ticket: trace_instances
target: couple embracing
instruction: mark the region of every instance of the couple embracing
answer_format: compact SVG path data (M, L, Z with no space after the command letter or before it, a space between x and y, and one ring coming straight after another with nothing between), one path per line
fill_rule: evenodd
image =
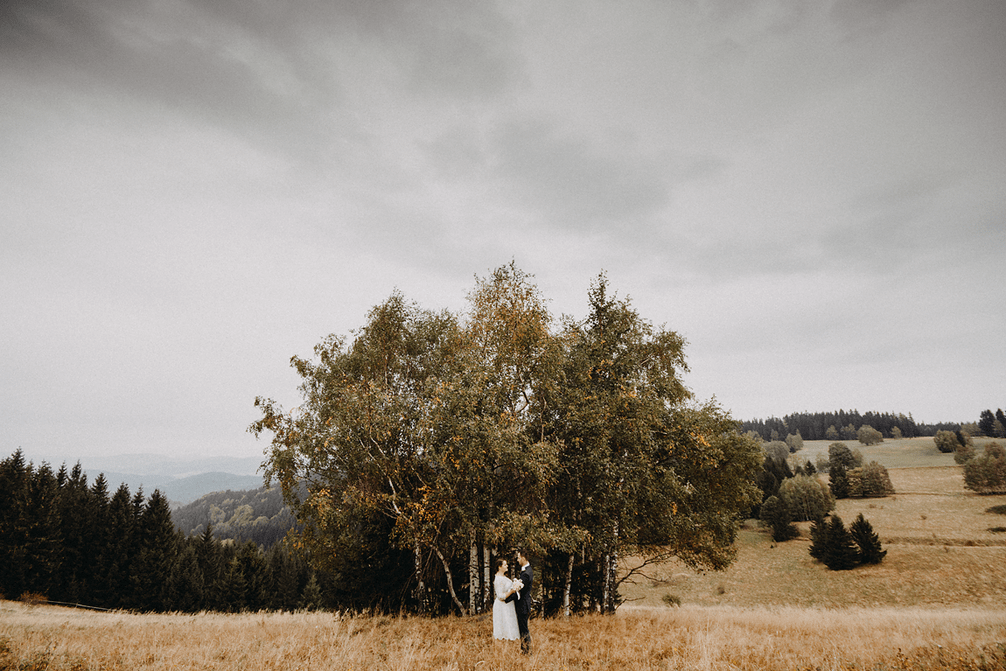
M516 640L519 636L521 643L521 652L529 655L531 651L531 639L528 627L528 623L531 607L531 591L533 580L533 572L529 563L522 550L518 550L516 555L520 570L519 576L515 581L507 577L508 562L501 558L496 560L496 574L494 580L495 599L493 609L493 639L508 640Z

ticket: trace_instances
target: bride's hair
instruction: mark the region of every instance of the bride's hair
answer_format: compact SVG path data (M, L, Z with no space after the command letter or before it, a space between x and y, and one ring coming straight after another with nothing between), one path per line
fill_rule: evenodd
M502 558L498 558L495 562L495 572L498 573L502 565L506 560Z

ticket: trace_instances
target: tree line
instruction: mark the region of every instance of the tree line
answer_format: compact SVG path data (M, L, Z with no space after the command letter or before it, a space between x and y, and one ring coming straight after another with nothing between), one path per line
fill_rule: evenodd
M717 569L730 564L741 517L761 498L753 478L761 463L761 449L756 440L738 433L736 421L714 404L697 402L682 382L685 341L676 333L648 323L624 300L611 295L603 273L589 288L587 318L554 321L531 277L510 264L477 281L460 313L426 311L396 292L372 310L352 338L332 334L315 347L313 358L292 357L291 363L300 377L302 402L291 411L264 397L255 400L263 416L249 427L254 434L271 436L265 467L268 480L278 482L302 529L300 538L311 563L374 607L425 613L478 613L492 605L492 561L520 546L535 560L535 597L542 613L612 612L620 602L619 585L635 574L617 570L626 553L651 563L675 556L694 567Z
M960 424L947 423L927 424L916 422L910 414L879 412L860 413L856 410L840 410L832 412L796 413L786 415L782 418L755 419L741 422L742 432L756 432L764 441L784 440L787 435L798 434L805 440L856 440L859 429L866 424L889 438L909 438L923 436L934 436L938 430L956 430L961 428Z
M47 463L34 467L19 451L0 463L0 596L13 599L24 598L110 609L119 608L143 611L170 611L290 609L332 606L336 588L326 576L314 572L305 561L278 543L266 552L253 542L219 541L208 526L201 534L187 535L176 530L167 499L157 490L147 499L141 490L132 495L124 483L111 495L103 474L89 484L79 464L68 471L64 464L55 473Z

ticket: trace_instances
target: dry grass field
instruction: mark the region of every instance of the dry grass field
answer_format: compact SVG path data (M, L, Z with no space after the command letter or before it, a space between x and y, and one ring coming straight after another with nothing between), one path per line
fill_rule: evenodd
M614 617L592 616L532 621L536 654L522 658L515 644L493 643L490 618L341 617L328 613L197 614L140 615L121 612L101 613L0 601L0 669L32 670L317 669L472 669L705 669L769 670L1006 669L1006 534L988 530L1006 525L1006 517L985 512L991 506L1006 504L1006 496L977 496L964 490L960 470L947 455L926 453L923 438L863 449L865 458L887 464L897 494L889 498L839 501L838 512L847 523L862 511L881 538L888 555L882 564L843 572L830 572L809 557L806 537L777 545L751 522L740 532L738 561L724 573L699 574L673 562L653 568L647 578L622 590L628 600ZM665 595L680 599L681 607L668 607Z

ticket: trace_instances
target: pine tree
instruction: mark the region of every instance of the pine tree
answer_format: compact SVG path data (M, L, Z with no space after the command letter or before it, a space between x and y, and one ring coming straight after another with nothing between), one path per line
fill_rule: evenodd
M25 515L28 507L29 483L32 472L31 466L25 463L21 450L17 450L12 456L0 462L0 564L3 568L0 572L0 593L10 598L16 598L26 590L26 574L25 553L28 542L28 531L25 525Z
M850 527L850 532L853 539L859 548L859 561L867 564L879 564L887 554L887 550L882 550L880 539L861 512Z
M832 464L829 470L829 486L835 499L849 498L849 483L846 466L840 463Z
M848 570L854 568L858 562L858 552L852 536L845 527L840 517L832 515L828 524L827 539L827 545L823 554L822 560L830 570Z
M809 550L809 554L815 559L822 561L825 555L825 551L828 545L828 523L824 518L820 518L813 521L810 530L811 544Z
M303 591L299 605L300 608L307 610L317 610L323 607L320 585L314 572L312 572L308 581Z
M177 553L178 539L171 516L168 500L156 489L140 514L138 532L138 551L131 565L130 578L132 586L132 596L135 606L143 610L164 610L166 594L165 589Z
M799 532L792 522L792 516L787 505L778 496L771 496L761 505L761 521L772 529L772 537L774 541L779 542L787 541L798 536Z

